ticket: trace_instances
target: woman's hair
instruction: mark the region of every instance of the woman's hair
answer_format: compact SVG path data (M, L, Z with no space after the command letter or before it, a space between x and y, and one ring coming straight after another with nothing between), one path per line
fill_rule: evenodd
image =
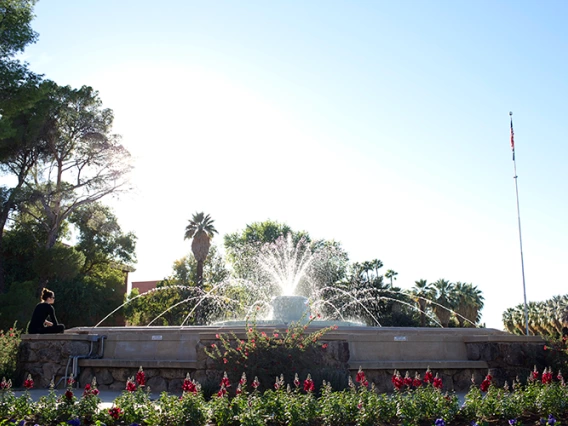
M43 288L42 291L41 298L44 302L45 301L49 298L55 297L54 296L54 292L46 288Z

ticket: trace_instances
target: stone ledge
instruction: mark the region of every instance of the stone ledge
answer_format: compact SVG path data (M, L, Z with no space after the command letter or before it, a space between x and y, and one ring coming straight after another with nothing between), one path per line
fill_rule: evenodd
M141 365L145 369L155 368L182 369L195 369L203 366L202 363L192 360L183 361L177 360L172 361L170 360L136 360L114 359L106 359L79 359L77 364L81 367L120 368L134 368L138 369Z
M381 361L377 362L371 361L363 361L359 362L355 361L349 361L349 370L355 370L360 367L366 370L391 370L395 369L404 371L412 369L425 370L429 367L431 369L441 370L442 369L488 369L489 367L487 362L483 361L451 361L429 360L422 360L418 361Z
M489 342L504 343L546 343L541 336L528 336L512 335L496 336L486 335L488 336L480 335L464 337L463 341L466 343L485 343Z
M25 341L88 341L95 341L102 336L101 335L95 334L79 334L66 333L62 334L22 334L21 339Z

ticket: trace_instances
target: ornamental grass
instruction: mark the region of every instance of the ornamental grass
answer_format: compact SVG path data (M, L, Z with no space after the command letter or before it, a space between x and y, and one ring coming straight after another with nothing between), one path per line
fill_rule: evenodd
M291 383L286 383L283 376L276 377L270 388L262 391L257 377L249 380L244 373L237 383L232 383L226 373L221 380L218 392L209 399L205 398L199 384L187 374L180 390L181 396L162 393L157 400L152 399L142 367L137 372L129 379L122 394L115 399L110 408L101 408L101 401L95 378L80 391L73 388L74 380L67 381L67 389L58 395L52 383L49 394L34 402L29 394L35 383L30 376L24 381L25 390L21 396L16 397L9 381L4 378L0 384L0 425L36 425L40 426L63 425L130 425L161 425L165 426L194 425L292 426L355 425L368 426L404 425L431 426L462 425L474 426L491 425L560 425L568 422L568 389L562 375L546 369L541 373L535 368L524 384L517 381L498 388L490 374L479 385L473 382L461 405L455 393L446 391L440 378L428 369L422 378L418 373L401 375L396 370L392 377L393 393L378 393L374 385L368 381L363 370L359 369L354 378L350 377L344 390L335 390L325 381L320 388L316 387L310 375L301 378L296 375Z

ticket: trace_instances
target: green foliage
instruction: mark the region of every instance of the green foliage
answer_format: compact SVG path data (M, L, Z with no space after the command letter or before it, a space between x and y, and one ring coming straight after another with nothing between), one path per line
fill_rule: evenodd
M60 281L71 280L77 276L83 267L85 260L85 255L73 247L69 247L61 244L58 244L49 249L40 248L36 251L33 263L33 269L37 276L43 277L49 281L60 280Z
M15 322L23 325L24 331L27 330L27 326L34 308L39 301L35 293L37 283L33 281L18 283L16 282L11 284L7 293L0 294L0 329L7 329Z
M311 240L307 232L302 231L298 232L293 231L288 225L274 221L268 220L263 222L255 222L246 226L243 231L225 235L224 240L224 244L228 260L232 266L236 277L246 279L257 278L253 275L256 269L256 254L262 245L269 243L274 243L279 238L291 235L294 244L298 243L302 238L309 243Z
M316 365L322 364L323 358L327 345L320 342L322 338L327 332L336 328L332 326L309 332L308 327L315 318L311 318L307 323L300 321L291 323L285 331L272 330L270 335L258 327L255 320L245 326L245 338L241 339L233 332L227 335L223 334L217 334L218 341L205 348L206 354L212 359L217 370L222 371L227 371L231 381L237 382L241 373L245 373L247 377L258 377L262 388L274 378L284 374L284 379L291 383L295 375L305 375Z
M58 319L65 324L67 328L79 326L92 326L98 323L105 316L123 303L125 288L125 277L124 272L108 264L100 264L90 270L88 275L81 274L72 280L56 280L50 282L50 289L54 291L57 297L56 302L57 306L56 311ZM104 322L106 326L120 325L122 320L120 316L112 316Z
M123 233L117 218L109 207L96 202L79 207L70 217L70 223L74 225L79 233L75 249L81 252L85 257L83 272L87 273L97 265L113 263L127 265L134 263L136 259L135 255L136 237L131 233Z
M133 391L125 390L120 396L116 398L113 404L116 407L120 408L122 414L119 418L128 425L134 423L141 424L145 423L147 419L156 417L156 407L152 402L150 398L150 393L140 386ZM134 379L129 379L130 382L134 384Z
M154 424L158 424L162 426L198 426L205 425L207 421L207 407L202 394L184 393L181 398L177 396L168 394L163 392L157 402L157 409Z
M0 330L0 377L15 377L17 366L17 361L19 346L21 339L21 331L16 326L16 322L14 325L6 331Z
M140 296L136 288L128 296L128 303L123 310L129 325L148 325L154 320L153 325L181 325L185 320L185 324L193 324L197 315L207 321L222 320L232 318L232 315L244 315L243 302L245 291L237 286L223 286L229 275L223 258L219 253L217 248L213 244L204 263L203 274L205 287L203 290L197 287L195 281L197 262L193 256L188 255L174 262L172 276L158 283L156 290ZM210 292L204 297L205 291Z
M33 17L33 8L37 0L0 0L0 61L23 51L28 44L35 42L37 35L32 29L30 24Z

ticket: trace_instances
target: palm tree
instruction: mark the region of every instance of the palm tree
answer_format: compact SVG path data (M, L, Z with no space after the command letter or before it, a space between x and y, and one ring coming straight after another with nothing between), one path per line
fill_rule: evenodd
M373 268L375 273L375 277L378 278L379 276L379 270L383 265L382 261L378 259L375 259L371 261L372 265Z
M469 283L456 282L453 289L455 306L456 317L460 327L476 325L480 318L480 311L484 305L484 298L478 288ZM468 320L468 324L464 323Z
M448 327L453 311L454 302L452 298L453 288L453 284L444 279L440 279L433 284L435 295L434 303L432 305L432 309L439 320L443 327Z
M399 274L393 270L389 269L385 274L385 277L390 279L390 284L392 288L393 283L393 279L396 280L396 276Z
M428 301L432 299L434 295L434 292L431 284L427 283L427 280L422 279L414 282L416 283L411 290L412 298L417 304L419 308L420 312L420 323L421 327L425 327L426 321L426 308L428 305Z
M193 254L197 262L197 285L199 288L203 288L203 266L209 252L211 244L210 240L217 231L213 225L214 220L211 219L210 215L206 215L202 212L193 214L192 219L190 219L185 231L185 235L184 239L192 239L192 243L191 246Z

